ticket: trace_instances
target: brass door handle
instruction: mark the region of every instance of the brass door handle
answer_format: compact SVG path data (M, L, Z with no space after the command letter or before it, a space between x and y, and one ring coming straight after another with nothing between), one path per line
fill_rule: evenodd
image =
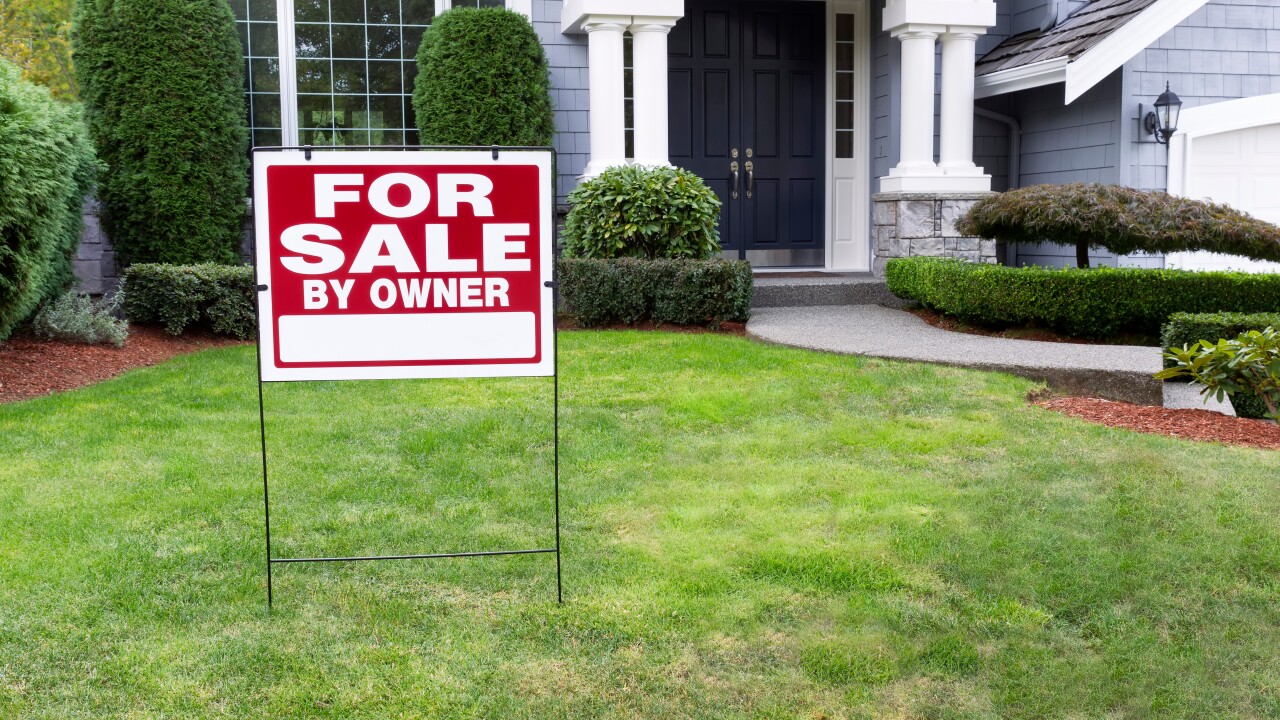
M739 163L736 161L732 161L730 167L732 175L732 198L737 199L739 195L739 180L740 176L739 169Z
M749 200L753 197L754 173L754 165L752 161L747 161L745 165L745 169L747 173L747 190L746 195Z

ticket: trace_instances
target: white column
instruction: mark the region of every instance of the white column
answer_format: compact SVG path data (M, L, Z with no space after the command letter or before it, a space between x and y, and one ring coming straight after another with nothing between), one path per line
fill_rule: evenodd
M635 163L645 165L669 165L668 64L667 37L676 20L671 18L635 17L630 28L633 38L633 62Z
M933 158L934 114L934 65L936 32L923 30L912 30L896 34L901 44L900 141L900 162L895 170L908 170L894 174L920 174L920 170L931 171L936 167Z
M595 177L609 167L625 164L625 113L623 35L630 22L630 17L606 16L590 16L582 27L588 34L588 44L590 123L590 139L591 157L585 172L585 177Z
M942 51L940 166L946 174L971 175L978 174L973 161L973 134L975 59L975 45L979 34L972 32L947 32L941 37Z

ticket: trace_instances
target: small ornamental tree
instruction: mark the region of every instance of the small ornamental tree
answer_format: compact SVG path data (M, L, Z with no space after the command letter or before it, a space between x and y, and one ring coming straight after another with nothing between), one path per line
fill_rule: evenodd
M118 260L126 265L137 262L235 262L239 254L247 188L247 134L243 87L243 56L230 7L225 0L78 0L73 31L75 66L91 135L107 168L98 191L103 226L115 246Z
M1088 248L1103 248L1119 255L1141 251L1163 253L1202 250L1280 262L1280 228L1225 205L1173 196L1163 192L1143 191L1116 185L1074 183L1065 185L1038 185L1012 190L980 200L955 225L963 235L992 238L1006 242L1049 242L1077 247L1077 266L1088 267Z
M7 338L17 324L30 317L41 303L57 297L68 288L73 278L71 261L80 240L83 196L90 190L96 166L92 148L76 108L54 101L47 90L21 79L18 67L0 60L0 340Z
M554 124L548 64L543 47L529 21L519 13L499 8L457 8L438 16L425 34L417 54L418 69L413 100L422 145L463 145L546 146L552 143Z

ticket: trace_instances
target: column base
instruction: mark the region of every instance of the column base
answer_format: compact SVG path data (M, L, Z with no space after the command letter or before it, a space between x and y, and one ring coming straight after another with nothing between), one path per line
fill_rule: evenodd
M592 161L588 163L581 177L585 180L593 179L611 167L624 166L630 164L624 160L618 160L614 161Z
M940 170L932 174L891 175L880 179L880 192L885 193L985 193L991 190L991 176L979 173L961 174L945 174Z
M886 264L890 259L921 256L954 258L983 263L997 264L999 249L995 240L960 235L954 223L978 201L993 194L989 192L930 192L881 192L872 196L874 236L873 257L873 273L883 277Z

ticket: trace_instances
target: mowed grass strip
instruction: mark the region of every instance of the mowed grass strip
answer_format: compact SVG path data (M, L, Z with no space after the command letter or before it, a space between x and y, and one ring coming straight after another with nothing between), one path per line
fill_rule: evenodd
M205 352L76 392L0 408L0 718L1256 718L1280 716L1280 455L1109 430L1025 405L1029 382L1001 375L808 353L723 336L577 331L562 335L562 461L566 604L556 606L551 556L276 567L276 611L266 612L255 376L251 347ZM552 544L550 379L268 385L275 553L290 556L536 548Z

